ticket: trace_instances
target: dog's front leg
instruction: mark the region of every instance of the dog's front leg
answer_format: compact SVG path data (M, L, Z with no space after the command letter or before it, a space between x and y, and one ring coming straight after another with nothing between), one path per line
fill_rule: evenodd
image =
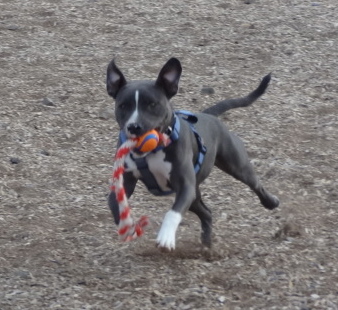
M167 212L162 223L160 230L157 237L157 246L170 251L175 249L175 243L176 231L182 219L183 214L190 206L195 199L196 194L195 187L195 183L191 179L185 181L183 185L176 191L176 195L174 204L171 210Z
M115 192L111 191L108 198L108 204L114 218L115 224L118 225L120 221L120 212L118 203L116 197ZM127 172L125 173L124 174L124 186L126 193L128 199L133 193L138 179L134 177L132 173L131 172Z

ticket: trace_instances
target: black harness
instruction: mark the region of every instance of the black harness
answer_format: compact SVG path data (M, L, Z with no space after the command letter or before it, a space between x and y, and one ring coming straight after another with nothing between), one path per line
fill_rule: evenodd
M172 142L179 140L180 126L180 122L178 118L180 116L183 120L187 121L189 125L195 136L197 143L199 152L195 163L194 168L196 174L198 173L201 167L207 150L203 142L201 137L195 129L194 125L198 120L197 116L192 113L188 111L183 110L179 110L174 112L174 123L172 127L173 128L169 128L169 137ZM174 191L171 190L167 191L162 190L158 184L154 176L149 169L148 164L146 160L146 156L138 158L136 158L130 154L131 158L135 163L141 175L140 179L146 186L151 193L156 196L162 196L172 194ZM120 140L123 144L127 138L121 130L120 135ZM155 153L160 150L166 147L161 145L151 152Z

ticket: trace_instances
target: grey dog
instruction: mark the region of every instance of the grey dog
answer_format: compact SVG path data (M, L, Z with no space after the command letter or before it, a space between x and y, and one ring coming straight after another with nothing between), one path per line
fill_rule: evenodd
M165 133L170 137L171 143L165 147L160 147L151 152L141 153L136 150L129 154L125 162L124 184L127 196L131 196L139 179L146 185L150 192L156 195L174 194L175 198L171 209L166 213L157 237L157 246L172 251L175 247L176 231L184 213L188 210L195 213L200 218L202 230L201 237L202 244L210 247L212 243L212 217L210 209L203 202L199 186L209 175L214 165L225 172L249 186L258 197L264 207L271 210L279 206L278 198L266 191L258 179L253 169L242 141L235 135L228 131L226 127L217 117L229 109L248 106L261 96L265 91L271 79L270 75L264 76L258 88L245 97L234 99L224 100L201 112L195 113L184 111L175 111L169 100L177 94L179 81L182 71L180 61L172 57L161 69L156 81L127 81L112 59L107 68L107 93L115 99L115 112L116 120L120 128L119 145L126 139L140 136L152 129ZM110 192L108 201L116 224L119 224L119 209L114 192Z

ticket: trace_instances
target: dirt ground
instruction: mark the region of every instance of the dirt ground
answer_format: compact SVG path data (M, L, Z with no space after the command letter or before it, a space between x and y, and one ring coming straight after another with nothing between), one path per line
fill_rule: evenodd
M1 0L0 7L0 267L0 309L338 309L338 183L337 179L338 165L338 8L336 0L227 0L144 1L136 0ZM170 208L172 199L152 197L140 184L131 200L134 216L149 215L153 223L142 239L129 243L120 243L106 201L118 130L113 116L113 100L106 95L105 74L107 63L114 57L126 76L131 79L155 78L163 64L172 56L179 58L184 66L180 92L174 100L176 107L198 111L223 98L244 95L256 87L263 76L271 71L273 77L267 93L251 107L231 111L221 118L243 139L262 182L281 199L280 208L271 212L263 208L254 194L243 185L215 169L203 188L205 202L214 212L214 247L210 252L200 247L200 226L194 215L188 213L178 231L176 252L163 254L155 246L156 232L165 213ZM204 86L214 88L214 94L200 93Z

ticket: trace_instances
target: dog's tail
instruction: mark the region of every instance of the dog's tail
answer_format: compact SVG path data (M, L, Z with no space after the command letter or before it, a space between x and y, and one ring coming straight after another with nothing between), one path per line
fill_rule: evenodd
M221 101L217 103L213 106L206 109L201 112L209 114L216 116L220 115L228 110L241 107L245 107L250 105L255 101L262 95L263 95L268 86L271 79L271 73L270 73L263 78L258 88L245 97L238 98L234 99L229 99Z

